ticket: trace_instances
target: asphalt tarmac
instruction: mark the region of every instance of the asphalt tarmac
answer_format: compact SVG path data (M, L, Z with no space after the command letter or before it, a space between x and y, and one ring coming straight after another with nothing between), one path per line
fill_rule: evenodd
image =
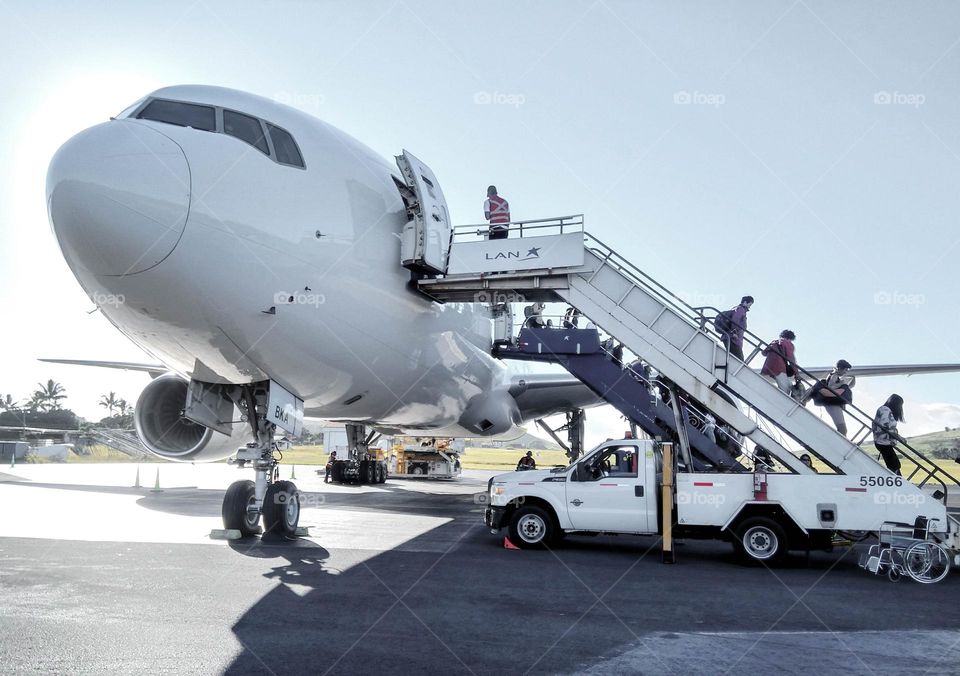
M662 565L657 538L569 537L551 551L509 551L482 525L482 495L489 472L467 472L460 482L392 480L378 487L330 487L306 467L295 468L305 502L300 524L311 526L311 537L292 542L253 539L230 543L209 539L209 530L220 527L220 505L225 486L246 474L228 466L159 466L161 491L153 493L157 465L140 466L141 488L134 488L136 465L0 467L0 668L5 673L379 673L507 674L520 673L960 673L960 573L936 585L889 581L859 569L857 548L795 556L777 569L740 566L727 542L680 542L675 565Z

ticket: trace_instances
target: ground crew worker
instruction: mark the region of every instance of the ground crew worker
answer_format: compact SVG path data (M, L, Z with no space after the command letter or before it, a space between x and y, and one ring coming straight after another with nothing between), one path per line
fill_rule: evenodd
M536 462L532 455L532 451L527 451L526 455L522 457L518 463L517 468L518 471L523 470L531 470L536 469Z
M325 466L325 478L324 483L329 483L332 467L337 458L336 451L332 451L329 455L327 462Z
M504 239L508 237L510 217L509 204L506 199L498 196L496 187L492 185L487 188L487 198L484 203L484 213L485 219L490 223L489 232L489 240Z

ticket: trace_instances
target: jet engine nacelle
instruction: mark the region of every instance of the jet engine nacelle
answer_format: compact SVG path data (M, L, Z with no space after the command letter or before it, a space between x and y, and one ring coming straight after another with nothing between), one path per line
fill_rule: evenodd
M459 424L465 428L486 436L502 435L523 422L515 398L505 389L500 389L478 395L471 400L459 420Z
M167 374L154 379L142 392L135 407L134 418L136 431L141 441L150 452L165 459L184 462L221 460L228 457L253 439L247 424L233 424L233 434L228 436L187 419L183 415L187 397L188 382L175 374Z

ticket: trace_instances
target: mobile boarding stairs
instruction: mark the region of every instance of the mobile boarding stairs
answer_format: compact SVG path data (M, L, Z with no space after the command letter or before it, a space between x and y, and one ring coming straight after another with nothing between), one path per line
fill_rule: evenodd
M500 357L559 363L651 436L678 439L687 450L686 471L733 472L753 471L745 462L764 450L791 473L801 475L813 474L787 447L790 442L822 460L834 473L863 478L893 476L881 463L860 448L871 435L872 416L850 404L845 410L854 432L850 440L747 365L767 344L748 331L743 346L750 351L745 362L730 355L712 324L717 308L694 308L584 229L582 215L510 223L509 239L488 240L486 224L452 227L446 270L417 275L418 290L439 302L485 303L493 308L497 337L493 354ZM588 318L639 359L626 366L600 344L597 330L578 328L525 328L513 339L510 303L563 302L582 311L581 326ZM960 481L901 440L897 448L905 460L904 491L917 493L917 499L940 501L941 527L952 533L960 531L960 522L954 509L947 514L948 496L960 494ZM731 431L736 448L722 447L704 430L708 419ZM809 384L818 379L801 368L802 376ZM848 490L862 489L866 500L869 483ZM666 389L671 396L655 396Z

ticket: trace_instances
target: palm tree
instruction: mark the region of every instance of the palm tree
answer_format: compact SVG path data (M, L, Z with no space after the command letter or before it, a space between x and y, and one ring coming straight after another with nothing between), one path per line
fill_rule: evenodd
M12 412L18 410L19 406L17 401L13 399L11 395L8 394L0 398L0 408L6 411Z
M46 384L38 383L39 389L34 392L31 401L37 400L37 408L44 411L51 411L61 409L61 400L66 399L65 389L61 384L49 378Z
M115 392L111 391L106 395L102 395L99 402L99 405L107 409L108 413L112 416L115 410L120 407L120 402L124 400L118 399Z
M134 407L128 404L126 400L122 398L118 400L117 405L121 415L132 415L134 411Z
M44 407L45 403L45 398L39 390L33 392L30 398L26 403L24 407L29 413L36 413Z

